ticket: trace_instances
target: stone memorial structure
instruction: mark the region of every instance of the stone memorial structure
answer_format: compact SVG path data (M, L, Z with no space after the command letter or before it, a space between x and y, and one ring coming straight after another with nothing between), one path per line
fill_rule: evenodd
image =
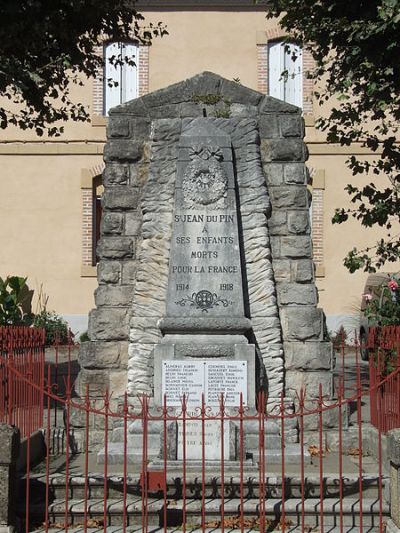
M89 382L94 395L112 389L115 397L127 391L132 400L139 394L150 394L158 406L167 401L171 407L179 405L183 393L187 396L188 406L204 402L215 406L221 393L226 395L227 409L241 403L254 410L256 393L265 389L271 402L278 401L282 393L290 400L301 386L307 387L309 397L317 396L320 382L324 396L331 391L331 345L323 340L323 313L317 306L309 222L309 200L305 162L308 153L303 142L304 128L300 109L207 72L114 108L110 113L105 157L102 235L99 247L98 288L95 295L96 307L90 314L89 335L91 341L82 345L80 356L81 369L78 387L82 393ZM179 459L179 431L177 427L172 455ZM237 452L227 443L228 455L232 458ZM232 428L228 428L227 442L232 442ZM252 447L250 430L247 447Z

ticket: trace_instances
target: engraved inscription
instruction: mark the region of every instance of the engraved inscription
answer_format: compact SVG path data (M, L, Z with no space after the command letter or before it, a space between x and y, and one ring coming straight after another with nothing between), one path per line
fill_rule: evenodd
M215 139L207 138L203 144L195 134L189 143L185 135L179 163L175 192L175 208L173 218L173 233L171 242L167 302L167 316L225 316L244 316L241 259L239 245L238 214L232 160L229 156L230 142L222 132ZM220 141L224 143L222 148L217 145Z
M239 406L242 398L242 406L247 405L247 361L228 360L218 361L205 360L199 361L191 360L173 360L163 361L162 368L162 396L166 395L167 406L181 406L184 394L188 405L201 405L203 393L206 406L219 406L222 394L225 406L230 407Z

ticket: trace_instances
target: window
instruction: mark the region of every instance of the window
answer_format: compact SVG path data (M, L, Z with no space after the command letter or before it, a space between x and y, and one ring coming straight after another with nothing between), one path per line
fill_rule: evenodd
M139 96L138 84L139 47L130 43L107 43L104 47L105 70L104 75L104 98L103 102L104 108L104 114L108 115L109 109L113 107L126 102ZM126 63L127 59L136 63L135 67ZM116 59L119 64L111 64L110 60L115 63Z
M268 65L269 95L299 107L303 107L303 92L302 51L297 45L289 45L289 50L287 44L282 41L276 41L268 44Z
M100 228L102 212L101 205L101 197L103 193L102 174L103 166L97 166L90 169L82 169L81 180L82 206L82 267L81 272L83 277L91 277L96 275L94 266L97 264L96 249L100 236Z
M103 192L104 190L102 182L102 174L93 178L92 201L93 201L92 214L93 219L92 224L92 235L93 239L92 248L92 265L96 265L98 261L98 258L96 254L97 246L100 239L100 229L102 213L102 205L101 201Z

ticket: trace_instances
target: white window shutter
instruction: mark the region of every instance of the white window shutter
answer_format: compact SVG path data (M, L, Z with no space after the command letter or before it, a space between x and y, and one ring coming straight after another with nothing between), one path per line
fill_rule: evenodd
M138 97L138 74L139 52L139 47L134 44L123 44L124 55L124 59L127 58L135 62L135 66L132 66L125 63L124 64L122 75L122 85L123 89L122 98L122 103L129 101Z
M285 63L284 68L287 72L287 78L285 81L285 90L284 101L302 108L303 102L303 92L302 87L303 83L302 60L302 51L299 46L290 45L290 49L285 54ZM296 55L296 59L292 60L293 53Z
M121 74L122 70L120 65L117 66L110 64L110 58L120 59L121 51L121 43L108 43L105 47L105 65L104 70L105 74L104 79L104 109L105 115L108 115L109 109L120 104L121 102L122 80ZM114 86L114 84L110 87L108 84L110 79L119 85Z
M268 56L269 64L268 72L269 86L269 95L282 100L284 97L284 81L282 78L282 73L284 70L284 64L283 60L284 54L284 48L282 42L274 42L269 45L269 52Z

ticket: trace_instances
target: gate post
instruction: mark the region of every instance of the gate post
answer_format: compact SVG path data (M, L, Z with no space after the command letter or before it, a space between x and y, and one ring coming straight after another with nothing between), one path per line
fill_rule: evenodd
M19 452L20 440L20 434L18 428L5 424L0 424L0 533L9 533L16 530L16 495L17 487L16 464Z
M387 532L390 533L400 532L400 429L394 429L388 433L388 456L390 464L390 510L391 518L388 522L387 527Z

